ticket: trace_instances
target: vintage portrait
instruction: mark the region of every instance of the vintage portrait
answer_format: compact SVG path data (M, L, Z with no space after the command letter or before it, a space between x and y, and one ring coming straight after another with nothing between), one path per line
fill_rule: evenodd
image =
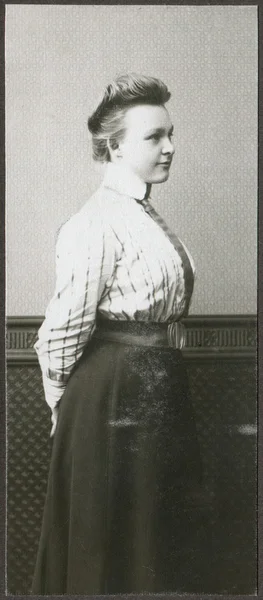
M84 595L223 594L254 595L257 591L257 195L258 15L256 6L220 5L105 5L8 4L5 8L7 300L7 542L6 592L12 595Z

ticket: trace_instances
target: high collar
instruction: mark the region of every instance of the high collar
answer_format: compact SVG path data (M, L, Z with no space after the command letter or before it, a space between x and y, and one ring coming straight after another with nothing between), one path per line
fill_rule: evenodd
M117 191L122 194L129 196L138 200L143 200L145 197L147 189L147 184L141 180L138 176L126 168L120 165L113 163L109 162L107 165L106 170L103 181L104 186Z

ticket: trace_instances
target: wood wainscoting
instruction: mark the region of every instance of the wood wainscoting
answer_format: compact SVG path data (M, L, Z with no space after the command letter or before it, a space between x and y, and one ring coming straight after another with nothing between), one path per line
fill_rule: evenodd
M203 575L196 581L189 584L189 592L213 594L255 594L257 585L257 546L256 533L257 527L256 510L257 488L257 321L254 315L229 316L191 316L186 320L187 338L184 353L187 363L191 390L196 416L196 421L203 461L204 478L203 489L203 509L207 532L207 544L201 549ZM9 594L27 595L30 590L42 517L51 447L49 435L50 427L50 414L44 400L41 375L33 346L43 317L8 317L7 322L7 394L8 468L7 573Z

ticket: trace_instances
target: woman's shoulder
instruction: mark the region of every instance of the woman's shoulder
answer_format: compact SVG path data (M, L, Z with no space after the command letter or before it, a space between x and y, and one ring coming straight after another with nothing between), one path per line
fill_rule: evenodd
M61 226L58 232L57 238L71 240L81 238L83 234L90 234L94 229L98 235L107 229L115 228L117 223L121 222L121 216L123 204L122 200L118 194L116 194L111 190L101 186L89 198L78 211L69 217Z

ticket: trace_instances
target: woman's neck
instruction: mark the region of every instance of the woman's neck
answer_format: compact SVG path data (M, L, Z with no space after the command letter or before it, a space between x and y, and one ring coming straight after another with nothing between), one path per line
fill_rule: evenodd
M148 183L146 183L146 190L145 199L148 199L150 195L151 191L152 184Z

